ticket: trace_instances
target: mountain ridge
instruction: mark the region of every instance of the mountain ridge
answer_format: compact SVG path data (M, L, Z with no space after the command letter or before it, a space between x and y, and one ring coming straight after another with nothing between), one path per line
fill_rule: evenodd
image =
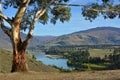
M28 44L28 49L35 49L40 48L38 47L44 44L44 43L50 40L55 38L55 36L33 36L31 40L29 46ZM11 49L12 47L11 42L8 36L3 32L1 28L0 29L0 48ZM26 34L21 32L21 36L22 40L24 40L26 36Z
M116 45L120 44L120 28L112 27L95 27L97 28L87 29L89 30L80 31L65 35L60 36L46 43L45 46L62 46L77 45L94 45L107 44L105 45L109 44L112 45Z
M112 27L95 27L97 28L93 28L86 30L80 31L69 34L67 34L60 36L34 36L33 37L31 40L30 44L28 45L28 49L39 49L43 46L63 46L78 45L98 45L102 44L111 45L120 45L120 28ZM9 39L0 28L0 47L3 48L11 48L11 43ZM24 38L26 37L26 34L22 33L21 32L21 37Z

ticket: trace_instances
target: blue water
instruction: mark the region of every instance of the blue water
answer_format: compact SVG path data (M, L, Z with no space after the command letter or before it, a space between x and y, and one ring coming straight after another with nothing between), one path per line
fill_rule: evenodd
M59 67L60 68L72 70L74 68L72 68L68 66L67 65L67 59L59 58L52 58L46 57L44 52L39 52L41 53L35 52L34 53L34 54L36 58L37 61L42 61L42 63L46 65L49 65L54 66L52 65Z

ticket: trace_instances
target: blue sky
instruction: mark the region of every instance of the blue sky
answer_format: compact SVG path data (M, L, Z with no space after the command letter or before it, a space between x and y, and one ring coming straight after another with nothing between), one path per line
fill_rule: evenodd
M40 36L51 35L58 36L71 33L78 31L85 30L92 28L98 27L102 27L106 26L107 28L107 26L116 27L120 28L120 19L116 18L111 20L109 19L105 19L101 16L100 16L91 22L87 20L83 19L85 18L83 16L82 18L81 11L80 7L71 7L72 17L71 15L71 20L68 22L62 23L58 22L56 23L58 24L54 25L50 23L49 23L45 25L40 24L36 24L35 27L36 27L34 31L34 35L42 35ZM72 3L83 4L89 1L95 1L93 0L70 0L72 1L68 3ZM3 10L6 15L13 16L11 15L15 13L15 12L12 8L11 10L10 8L9 13L5 10Z
M86 30L92 28L98 27L102 27L106 26L107 28L107 26L116 27L120 28L120 19L117 18L113 19L105 19L101 16L100 16L91 22L87 20L86 21L82 15L81 16L81 11L80 7L72 7L71 10L72 14L71 19L69 22L65 22L64 24L59 22L55 25L54 25L50 23L49 23L46 25L37 24L34 32L35 35L56 35L56 36L72 33L77 31ZM78 3L83 4L89 1L96 1L94 0L71 0L70 4L71 3L75 3L80 4Z

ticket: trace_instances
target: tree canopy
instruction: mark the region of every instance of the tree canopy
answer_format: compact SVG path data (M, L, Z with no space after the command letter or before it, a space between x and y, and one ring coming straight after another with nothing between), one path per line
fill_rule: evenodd
M30 0L30 2L29 2L25 12L22 18L21 29L25 29L30 28L31 23L33 23L35 19L35 15L39 15L37 14L40 9L43 13L43 14L41 17L40 15L36 17L39 17L38 22L39 22L45 25L46 24L47 24L49 20L51 23L55 24L57 21L58 20L62 22L67 21L69 21L71 16L70 9L71 6L77 6L82 7L82 12L83 18L84 16L86 20L90 20L91 21L93 20L100 15L104 15L102 16L106 19L108 18L112 19L116 17L120 17L120 10L119 12L120 7L119 0L97 0L97 2L94 2L94 1L90 3L82 4L83 3L79 4L80 3L76 4L70 4L66 3L72 0ZM11 7L15 8L19 10L21 6L22 0L2 0L2 2L0 2L4 5L4 9L9 9L7 8ZM80 14L79 12L78 14Z

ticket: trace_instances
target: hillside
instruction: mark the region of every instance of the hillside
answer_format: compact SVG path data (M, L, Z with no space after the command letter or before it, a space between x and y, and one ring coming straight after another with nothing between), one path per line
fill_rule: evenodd
M12 64L11 65L12 61L12 52L2 49L0 49L0 73L10 73ZM27 54L28 58L27 60L28 62L29 70L39 72L43 71L41 72L58 72L58 70L52 67L44 65L43 63L39 62L37 62L34 58L33 60L33 55L30 53ZM1 77L0 79L1 80Z
M28 47L30 49L35 49L40 47L38 46L40 46L46 42L50 40L56 38L53 36L33 36L33 38L32 38L30 43ZM4 33L1 29L0 27L0 48L6 48L4 49L9 48L11 49L11 43L7 35L5 34ZM26 36L26 34L22 33L21 34L22 39L24 39Z
M120 28L110 27L96 27L98 28L88 29L90 30L81 31L66 35L61 36L54 39L46 43L46 46L59 46L57 45L62 46L77 45L94 45L105 44L120 45Z
M96 27L98 28L94 28L87 30L81 31L70 34L64 35L58 37L52 36L35 36L32 38L30 43L28 47L30 49L40 49L42 45L43 46L62 46L77 45L94 45L105 44L120 45L120 28L110 27ZM11 44L9 38L5 35L1 29L0 30L0 47L3 48L11 48ZM25 38L26 34L21 33L21 37L24 38Z

